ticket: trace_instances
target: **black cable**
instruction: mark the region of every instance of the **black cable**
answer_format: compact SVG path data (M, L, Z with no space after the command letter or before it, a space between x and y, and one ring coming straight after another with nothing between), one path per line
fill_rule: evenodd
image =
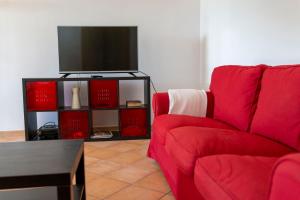
M155 93L157 93L157 91L153 82L150 76L147 74L141 71L138 71L138 72L150 77L150 82L152 86L153 90L154 88Z

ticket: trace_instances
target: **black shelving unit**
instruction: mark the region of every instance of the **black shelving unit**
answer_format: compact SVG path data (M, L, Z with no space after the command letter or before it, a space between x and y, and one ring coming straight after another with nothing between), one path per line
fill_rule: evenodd
M22 78L23 90L24 114L25 132L27 141L33 140L33 137L38 129L38 125L37 116L39 112L43 113L47 112L51 112L57 115L58 135L58 139L72 139L72 137L66 137L66 131L64 127L69 126L75 122L78 123L67 132L86 132L84 139L88 141L127 140L134 139L146 139L150 138L151 126L150 85L150 76L124 76L122 77L112 77L90 78ZM114 135L112 138L98 139L91 139L94 133L93 120L93 112L100 111L105 111L113 110L118 113L118 131L114 131ZM104 106L96 107L92 106L93 92L94 92L91 86L91 81L115 81L117 86L116 91L116 97L112 97L117 99L117 105L110 107ZM140 107L133 108L120 104L120 81L143 81L144 94L143 95L144 104ZM70 106L66 106L64 102L65 95L64 91L65 83L70 81L77 82L86 82L87 84L88 105L84 106L77 110L73 110ZM77 115L72 123L67 120L72 114ZM135 134L134 129L140 130L143 134ZM87 127L79 123L84 123L87 119ZM67 118L63 116L67 114ZM144 118L144 122L140 120ZM133 131L129 131L131 127ZM74 139L78 139L77 135ZM122 118L124 115L126 119Z

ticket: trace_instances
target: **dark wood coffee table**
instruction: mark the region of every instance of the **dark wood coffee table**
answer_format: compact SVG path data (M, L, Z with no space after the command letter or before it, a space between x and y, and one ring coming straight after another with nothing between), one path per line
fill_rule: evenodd
M54 140L52 141L18 142L12 143L0 143L0 194L1 200L7 200L3 197L22 196L22 193L30 197L32 193L32 197L53 194L55 191L58 200L86 199L85 189L84 160L84 145L82 140ZM9 189L20 189L29 188L32 189L20 190L2 191ZM73 178L76 177L76 183L73 185Z
M30 188L25 189L9 190L1 191L0 194L0 199L3 200L58 200L58 191L56 187L42 187L40 188ZM74 187L74 200L78 200L82 199L82 188L77 187L79 188Z

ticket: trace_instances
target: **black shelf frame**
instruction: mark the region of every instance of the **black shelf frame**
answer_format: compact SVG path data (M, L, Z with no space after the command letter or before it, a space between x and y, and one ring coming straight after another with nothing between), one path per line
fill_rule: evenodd
M77 78L22 78L23 98L24 119L25 129L25 135L26 141L31 141L34 134L38 129L37 120L37 113L50 112L56 112L58 121L58 138L61 139L60 126L60 113L65 111L72 112L80 112L84 111L88 112L89 120L89 129L88 138L84 141L102 141L125 140L151 139L151 112L150 93L151 95L150 86L150 76L123 76L121 77L99 77L95 78L91 77ZM120 110L125 109L146 109L147 127L147 134L144 136L121 136L121 129L119 132L119 134L111 138L96 139L90 138L93 134L93 111L109 110L113 110L118 111L118 124L120 129L120 125L121 121L120 116ZM54 110L27 110L27 104L26 83L31 82L42 82L55 81L57 86L56 90L57 92L57 108ZM90 80L117 80L117 95L118 103L117 107L111 108L91 108ZM126 107L126 105L120 104L120 81L125 81L127 80L140 80L144 81L144 104L140 107ZM74 110L69 106L64 106L64 82L72 82L85 81L87 82L88 98L88 106L82 106L79 110Z

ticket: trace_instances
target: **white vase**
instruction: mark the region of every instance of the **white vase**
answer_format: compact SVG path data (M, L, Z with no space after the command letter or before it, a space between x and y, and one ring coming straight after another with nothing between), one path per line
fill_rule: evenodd
M81 108L80 103L79 92L80 94L80 88L78 87L73 87L72 90L72 109L79 109Z

